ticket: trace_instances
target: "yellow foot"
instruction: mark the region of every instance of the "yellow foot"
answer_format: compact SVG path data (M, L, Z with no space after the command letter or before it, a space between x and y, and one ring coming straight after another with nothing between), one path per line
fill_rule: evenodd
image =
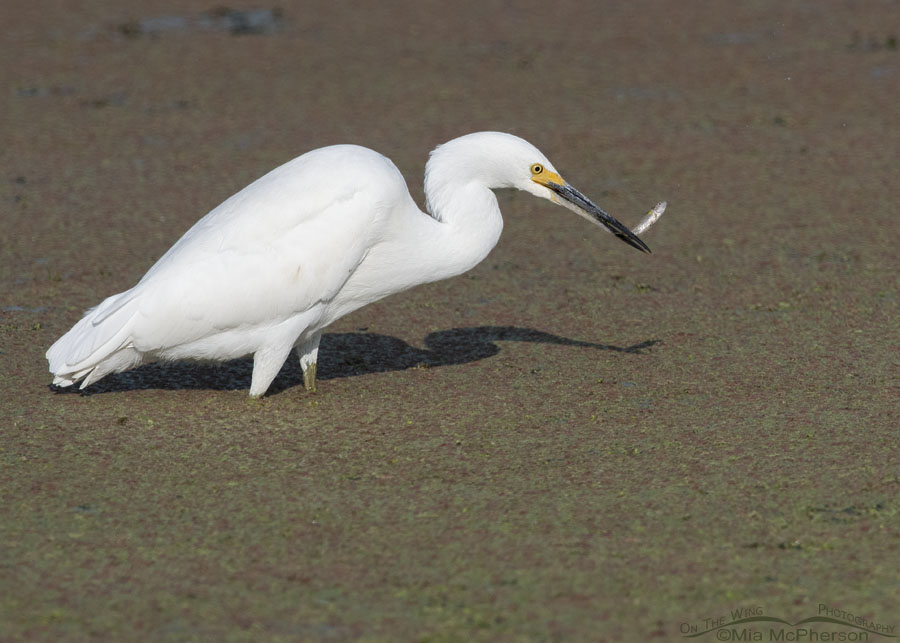
M311 392L316 392L316 376L317 366L315 362L312 362L303 372L303 377L305 389Z

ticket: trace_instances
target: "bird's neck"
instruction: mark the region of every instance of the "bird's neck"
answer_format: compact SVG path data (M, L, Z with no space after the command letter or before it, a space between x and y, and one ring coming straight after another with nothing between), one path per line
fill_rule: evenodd
M488 187L481 183L475 181L448 189L438 196L429 193L428 203L432 219L437 221L436 231L422 246L435 265L441 266L435 280L448 278L462 273L474 267L483 260L496 245L502 232L503 222L496 196Z
M426 166L424 186L427 206L433 220L439 222L438 231L424 244L433 255L434 265L440 265L439 276L432 280L448 278L469 270L482 261L498 242L503 224L497 200L491 188L509 187L506 182L493 183L487 178L497 174L490 148L485 149L483 145L472 143L473 139L464 137L439 147L433 151Z
M491 190L482 184L473 183L447 192L447 198L429 199L431 215L424 213L410 200L407 208L391 221L392 228L382 241L371 249L364 260L365 270L359 270L350 277L343 290L346 306L335 313L335 318L370 302L421 284L447 279L467 271L482 261L496 244L499 239L503 224L496 198Z

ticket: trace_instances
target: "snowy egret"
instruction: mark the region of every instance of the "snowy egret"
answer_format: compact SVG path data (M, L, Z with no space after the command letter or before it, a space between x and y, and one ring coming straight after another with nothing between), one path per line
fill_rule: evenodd
M224 360L254 354L250 396L263 396L293 348L298 347L305 388L315 390L318 349L323 329L337 319L365 305L411 287L459 275L477 265L497 243L504 223L492 188L517 188L567 207L637 249L650 252L642 240L561 178L549 160L533 145L514 135L482 131L455 139L433 150L424 172L428 215L417 208L398 169L389 159L369 149L352 145L338 145L310 151L261 177L205 215L160 258L133 288L103 300L46 352L55 385L67 387L81 380L81 389L109 374L129 369L149 360L207 359ZM657 219L665 206L660 203L635 230L641 232Z

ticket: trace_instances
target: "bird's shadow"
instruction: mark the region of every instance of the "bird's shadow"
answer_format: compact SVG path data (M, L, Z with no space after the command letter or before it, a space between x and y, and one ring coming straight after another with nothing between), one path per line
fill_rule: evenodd
M417 348L395 337L368 332L328 333L323 335L320 346L317 376L319 381L420 367L438 367L472 362L493 356L500 352L498 341L532 342L580 347L599 350L638 354L660 340L648 340L626 347L576 340L532 329L509 326L481 326L469 328L457 328L429 333L424 339L425 349ZM253 365L252 359L248 357L220 363L188 362L158 362L147 364L123 373L111 374L86 389L50 387L61 393L91 394L146 389L193 389L236 390L249 389ZM266 394L273 395L302 384L302 376L299 360L289 357Z

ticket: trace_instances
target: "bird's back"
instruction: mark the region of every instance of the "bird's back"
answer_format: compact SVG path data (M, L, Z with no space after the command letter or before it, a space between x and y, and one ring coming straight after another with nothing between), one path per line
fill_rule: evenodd
M266 246L285 234L300 230L321 218L338 219L341 211L340 206L360 195L365 195L374 203L393 197L392 193L406 193L405 182L397 169L389 159L370 149L353 145L335 145L311 151L284 164L264 175L224 201L197 222L150 268L141 281L153 278L157 273L178 270L202 257L217 253Z

